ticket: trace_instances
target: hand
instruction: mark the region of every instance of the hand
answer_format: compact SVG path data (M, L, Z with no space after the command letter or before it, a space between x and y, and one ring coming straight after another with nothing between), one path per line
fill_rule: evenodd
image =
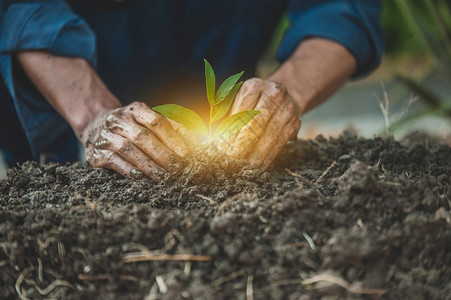
M256 78L244 82L237 95L233 104L231 114L246 110L255 109L261 112L236 134L231 140L227 151L227 155L238 156L243 158L247 158L252 166L258 168L266 169L288 141L295 138L300 128L300 111L296 102L291 98L286 89L282 84Z
M101 114L84 129L81 139L85 148L86 159L92 166L109 168L129 178L143 173L151 178L158 179L166 170L170 170L174 159L178 156L184 156L186 152L185 144L166 118L150 109L146 104L135 102L130 105Z
M188 153L194 152L197 150L198 146L202 141L202 137L200 136L196 133L190 130L189 130L180 123L166 118L166 119L171 125L176 132L181 138L186 146L186 149Z

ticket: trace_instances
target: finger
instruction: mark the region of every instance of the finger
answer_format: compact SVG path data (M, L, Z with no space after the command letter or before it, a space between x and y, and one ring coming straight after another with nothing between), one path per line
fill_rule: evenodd
M257 104L259 99L261 96L262 84L262 80L255 78L248 80L243 84L234 100L229 116L242 111L254 109ZM227 153L227 151L234 142L239 132L236 132L226 139L220 139L218 142L218 149L220 152ZM231 149L229 155L233 155L232 151Z
M110 143L110 147L117 153L126 161L130 163L138 168L146 175L154 179L160 179L164 173L164 169L159 166L147 155L137 147L130 141L119 135L108 132L103 132L102 137Z
M124 176L124 177L131 178L137 176L141 171L118 155L118 154L111 150L101 149L95 149L93 155L93 159L88 162L94 167L106 168L111 169Z
M150 130L128 120L121 119L113 115L109 115L107 118L107 125L113 133L119 134L129 140L147 155L151 157L155 162L166 170L170 170L169 162L174 156L173 152L166 147Z
M245 157L249 151L263 133L268 123L271 118L271 113L269 110L259 108L260 114L256 115L251 121L237 132L229 144L227 151L227 155Z
M234 114L242 111L254 109L257 104L262 92L264 84L263 80L257 78L253 78L244 82L235 98L229 115L233 115ZM227 149L229 147L236 136L237 136L238 132L229 137L227 140L221 140L221 144L224 146L227 145Z
M271 82L267 82L265 88L262 92L255 107L260 113L245 126L238 133L231 144L227 153L229 155L238 155L244 158L257 142L260 136L262 135L271 119L279 112L285 110L283 103L286 95L286 90L275 83Z
M199 136L195 133L194 132L187 129L181 124L175 121L168 119L170 120L168 120L173 128L177 133L183 140L186 146L189 147L194 148L199 140Z
M300 127L300 124L299 119L296 118L289 124L286 125L295 129L291 131L291 136L289 131L283 132L279 140L275 143L266 156L262 164L262 169L265 170L270 166L273 161L283 148L286 144L288 140L293 140L293 136L295 140Z
M233 114L241 111L253 109L257 104L259 98L260 98L264 85L264 81L256 78L252 78L244 82L234 100L231 110L231 114Z
M278 141L282 141L284 144L288 141L291 136L293 131L295 128L288 126L291 122L294 117L289 107L285 107L285 109L277 111L273 117L268 124L263 135L262 135L249 155L248 159L250 164L254 167L260 167L268 153L271 149Z
M137 123L152 131L153 134L169 149L178 155L183 157L187 153L185 144L182 138L177 133L173 128L168 120L160 114L152 110L146 105L140 102L136 102L129 108L133 108L133 112L132 114L134 118Z
M302 120L298 117L293 120L293 121L295 124L297 129L293 131L293 133L291 137L290 136L289 141L293 141L297 139L298 137L299 131L301 127L302 123Z

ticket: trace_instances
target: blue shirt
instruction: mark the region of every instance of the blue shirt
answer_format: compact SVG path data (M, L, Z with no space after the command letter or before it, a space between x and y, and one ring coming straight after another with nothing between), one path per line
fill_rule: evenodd
M70 0L24 1L0 0L0 149L4 149L8 163L32 159L37 160L44 155L47 161L76 161L78 151L77 141L68 124L47 102L25 75L13 54L18 51L42 49L56 55L83 57L94 67L113 93L125 104L145 95L149 95L154 87L168 85L177 90L186 82L199 82L189 85L203 88L203 69L202 58L207 58L214 68L219 80L230 74L243 70L249 77L253 75L256 63L266 48L276 24L283 14L287 13L290 25L276 54L280 62L287 60L302 39L314 36L327 38L341 43L354 55L359 66L353 77L365 75L379 64L383 48L383 35L379 20L381 5L379 0L286 0L218 0L214 1L188 0L184 1L158 0L153 1L139 0L120 1L96 0Z

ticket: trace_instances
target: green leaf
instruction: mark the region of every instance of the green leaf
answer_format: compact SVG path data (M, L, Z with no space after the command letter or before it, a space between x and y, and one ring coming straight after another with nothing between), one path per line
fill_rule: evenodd
M223 139L228 139L232 135L237 132L243 127L251 121L256 115L260 113L260 111L254 110L246 110L248 111L243 111L235 114L228 117L223 121L219 124L214 133L214 137L219 137Z
M243 75L244 71L241 72L231 76L224 81L216 93L214 104L215 105L216 105L222 102L227 96L231 91L234 86L238 81L242 75Z
M209 100L210 105L213 104L215 95L215 74L209 62L205 59L204 58L205 68L206 87L208 102Z
M207 128L205 124L199 115L195 112L179 105L173 104L167 104L154 107L152 109L168 118L180 123L188 129L199 134L204 136L208 136Z
M242 81L234 85L232 89L225 99L221 102L213 107L212 119L210 121L211 123L215 122L219 120L226 115L230 108L237 93L243 82Z

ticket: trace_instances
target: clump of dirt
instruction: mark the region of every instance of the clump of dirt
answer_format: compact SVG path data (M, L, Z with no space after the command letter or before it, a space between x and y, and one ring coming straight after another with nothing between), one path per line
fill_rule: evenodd
M259 172L246 167L243 162L202 156L187 162L177 171L166 175L164 180L139 179L129 180L111 171L93 168L81 163L64 166L53 164L40 166L35 163L25 163L21 168L8 170L6 180L0 180L0 293L5 299L31 298L180 299L371 299L445 299L451 295L451 191L449 187L451 170L451 148L443 142L418 135L401 143L389 138L362 139L346 131L338 138L328 140L320 136L312 140L290 142L267 172Z
M265 172L259 169L253 169L246 160L222 155L221 152L214 147L208 148L196 149L189 155L180 162L180 166L177 170L167 173L161 184L165 187L165 196L168 196L173 204L184 208L201 207L205 206L205 200L212 204L217 204L238 193L252 193L266 198L281 194L295 186L294 182L291 179L289 184L283 184L281 187L279 178L272 176L269 172Z

